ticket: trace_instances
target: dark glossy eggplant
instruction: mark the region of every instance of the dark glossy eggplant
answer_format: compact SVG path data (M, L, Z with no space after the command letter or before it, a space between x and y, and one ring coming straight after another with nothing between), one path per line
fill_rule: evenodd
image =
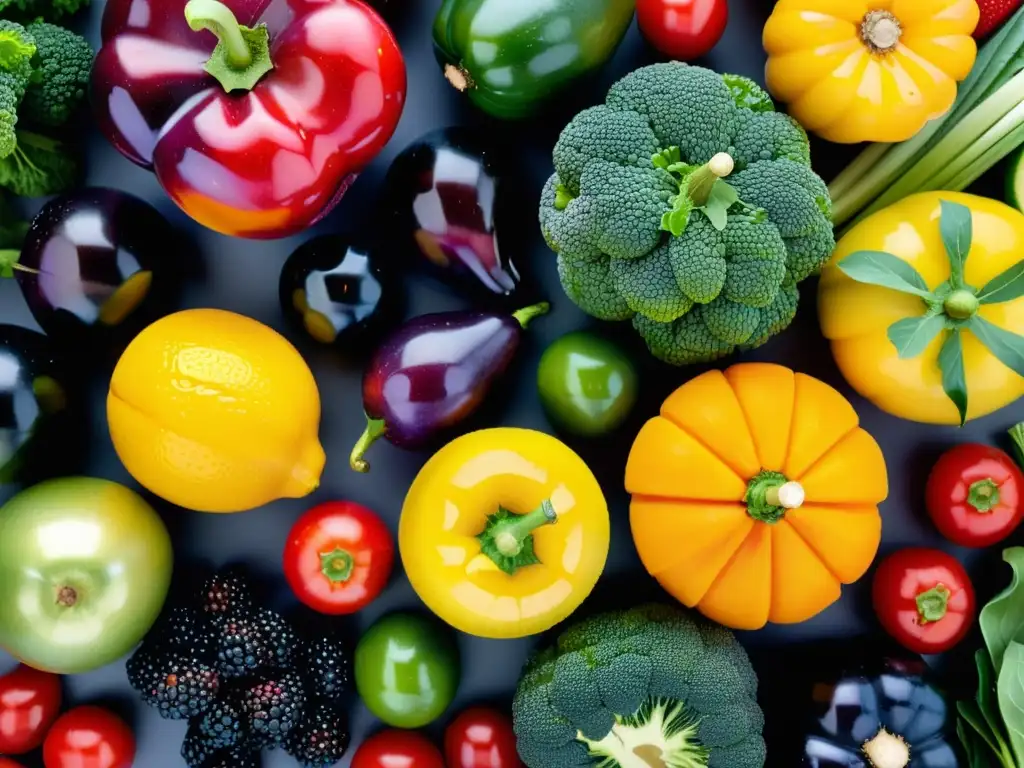
M112 189L84 188L53 199L35 217L24 240L16 276L33 316L54 342L70 349L84 343L116 344L127 341L148 324L174 309L173 300L180 282L178 243L175 232L156 209L134 196Z
M920 657L887 655L868 661L852 662L839 671L821 673L813 687L810 727L804 740L801 765L811 768L957 768L960 764L953 746L955 736L952 731L956 718L955 706L928 682L928 667Z
M520 345L524 329L531 319L547 312L548 304L540 303L510 314L476 311L436 313L413 318L390 335L374 355L364 375L363 396L367 427L351 453L350 464L359 473L370 470L364 454L381 436L400 447L413 448L424 446L465 419L480 406L494 381L507 369Z
M520 273L500 246L499 227L499 201L503 185L495 159L498 155L474 132L461 128L450 128L426 135L403 151L392 164L386 180L384 227L398 249L417 256L419 261L438 278L479 298L512 297L520 282Z
M0 485L17 482L33 482L60 471L68 454L77 450L77 436L69 434L74 424L71 414L72 390L66 370L59 361L48 339L42 334L13 325L0 324Z
M374 247L355 238L337 235L316 237L305 243L293 252L282 269L279 289L282 308L289 321L317 341L326 344L336 344L343 349L363 348L400 320L402 286L394 271L383 269Z

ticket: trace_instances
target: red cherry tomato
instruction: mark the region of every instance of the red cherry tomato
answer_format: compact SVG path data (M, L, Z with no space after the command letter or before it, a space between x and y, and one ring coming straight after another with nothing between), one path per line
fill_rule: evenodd
M286 577L297 597L308 606L319 612L332 615L349 614L361 609L373 601L387 585L394 559L394 540L386 525L370 510L351 502L328 502L311 509L298 520L290 532L284 551L284 568Z
M132 768L136 747L132 732L122 720L108 711L99 707L83 706L69 711L56 721L47 736L43 746L43 759L45 768Z
M441 753L427 738L415 732L391 729L380 732L363 742L355 754L351 768L445 768Z
M875 573L873 584L873 602L878 619L886 631L909 650L924 654L944 652L957 644L968 632L975 618L975 594L967 573L955 558L939 550L923 548L908 548L895 552L882 562Z
M522 764L516 752L516 742L510 718L495 710L484 707L474 707L463 712L447 727L445 737L445 749L448 768L521 768Z
M0 754L14 755L23 754L39 747L43 742L48 730L58 716L61 704L61 688L60 679L57 675L36 670L25 665L20 665L12 671L0 677Z
M926 486L926 505L930 516L943 536L957 544L970 547L987 547L1003 540L1015 530L1024 516L1024 474L1008 454L993 447L977 444L963 444L954 447L942 455L931 471Z
M643 35L654 48L669 57L686 61L704 56L715 46L723 34L728 22L728 8L726 0L638 0L637 5L638 24Z

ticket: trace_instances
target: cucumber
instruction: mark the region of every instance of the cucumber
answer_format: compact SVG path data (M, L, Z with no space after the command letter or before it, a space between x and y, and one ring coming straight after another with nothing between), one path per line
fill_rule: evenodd
M1006 199L1009 204L1019 210L1024 211L1024 147L1011 156L1008 165L1006 179Z

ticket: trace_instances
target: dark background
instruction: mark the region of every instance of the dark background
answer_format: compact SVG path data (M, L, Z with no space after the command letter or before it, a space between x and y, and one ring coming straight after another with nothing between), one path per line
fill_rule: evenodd
M607 492L614 532L608 566L598 587L577 615L635 603L642 598L668 599L641 567L628 530L628 499L622 488L623 469L632 438L643 421L655 413L664 395L703 369L674 369L654 363L629 327L605 325L589 319L561 294L552 253L544 245L535 222L540 187L551 171L550 152L560 130L577 110L599 102L613 80L654 60L634 27L617 55L594 82L576 88L532 122L502 125L475 111L443 79L432 55L431 22L441 0L376 0L391 21L406 56L409 76L408 102L395 138L315 233L358 231L374 212L384 174L394 156L423 133L451 125L471 124L496 143L516 175L505 190L503 248L555 306L551 315L531 325L525 347L488 408L472 425L506 425L551 430L541 411L535 384L537 360L547 344L570 330L593 326L620 339L640 365L642 392L633 419L616 435L600 440L565 439L590 464ZM189 238L197 252L182 254L183 261L195 264L180 307L217 307L251 316L286 334L307 358L317 378L323 401L322 439L329 457L321 488L312 496L233 516L206 515L182 510L152 498L174 537L179 574L199 563L244 562L262 574L277 608L303 616L281 576L280 552L290 526L303 511L324 500L351 499L375 509L395 531L404 494L427 454L402 452L383 442L373 449L374 471L362 477L348 469L348 452L363 428L360 398L361 359L320 347L286 325L278 304L278 274L285 259L307 236L274 242L237 241L202 229L185 217L163 194L152 175L124 159L85 124L89 184L118 187L150 201ZM923 508L923 487L930 465L947 446L959 441L1004 442L1005 429L1024 418L1022 401L961 429L920 425L890 417L848 390L816 325L814 280L802 284L802 305L793 328L742 359L778 362L823 379L850 397L866 429L880 441L890 472L890 497L883 505L883 555L907 545L946 547L969 565L982 600L1009 582L1009 569L1000 562L1000 546L984 552L950 548L931 527ZM739 634L762 676L762 699L769 721L770 765L793 766L784 749L799 730L794 718L807 699L794 680L815 671L828 640L879 636L870 603L870 576L845 590L841 601L807 623ZM131 720L139 742L137 767L177 768L184 723L164 721L132 699L122 662L66 680L70 703L106 702ZM457 703L433 730L438 735L449 717L469 703L491 700L506 707L533 640L495 641L459 636L464 673ZM762 80L764 59L759 36L771 6L770 0L730 0L731 21L724 37L703 65ZM107 433L103 400L114 360L96 357L89 377L90 431L85 472L137 487L115 457ZM406 276L409 315L468 306L466 298L408 269L405 254L392 253L392 269ZM383 598L342 625L353 639L387 610L422 608L399 567ZM950 658L936 659L945 686L969 693L975 683L968 659L981 640L975 632ZM0 281L0 321L35 326L13 281ZM815 166L827 180L852 156L850 149L815 143ZM352 706L355 741L379 725L362 706ZM95 0L83 27L96 43L103 0ZM283 752L264 759L271 768L295 765ZM1002 180L994 173L981 186L998 196ZM0 671L13 662L0 650ZM1024 542L1024 530L1008 542ZM3 489L0 502L15 490Z

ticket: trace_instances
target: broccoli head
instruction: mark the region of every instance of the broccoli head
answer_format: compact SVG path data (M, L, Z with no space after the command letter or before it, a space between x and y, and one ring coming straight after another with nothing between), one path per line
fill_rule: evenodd
M763 343L790 323L796 310L796 283L819 270L834 250L830 200L825 183L811 170L808 136L790 117L776 112L768 95L751 80L674 62L641 68L612 86L605 104L581 112L563 131L553 152L555 172L542 191L539 222L547 243L558 255L559 277L568 296L589 315L608 320L631 320L655 356L673 364L705 362Z
M31 61L32 75L26 92L21 115L30 122L45 126L56 127L67 123L86 95L94 54L90 44L80 35L63 27L44 22L37 22L29 25L28 30L36 44L36 51Z
M27 89L32 71L31 60L36 51L36 44L30 33L21 25L11 21L0 20L0 158L5 158L13 152L16 146L15 127L18 121L18 111Z
M75 13L89 5L90 0L0 0L0 15L6 18L26 22L42 19L54 21L60 20Z
M641 764L703 768L763 768L767 753L762 734L764 719L756 699L757 679L745 652L729 631L687 611L662 605L649 605L621 612L603 614L570 627L548 648L539 652L526 664L512 705L518 751L527 768L622 768Z

